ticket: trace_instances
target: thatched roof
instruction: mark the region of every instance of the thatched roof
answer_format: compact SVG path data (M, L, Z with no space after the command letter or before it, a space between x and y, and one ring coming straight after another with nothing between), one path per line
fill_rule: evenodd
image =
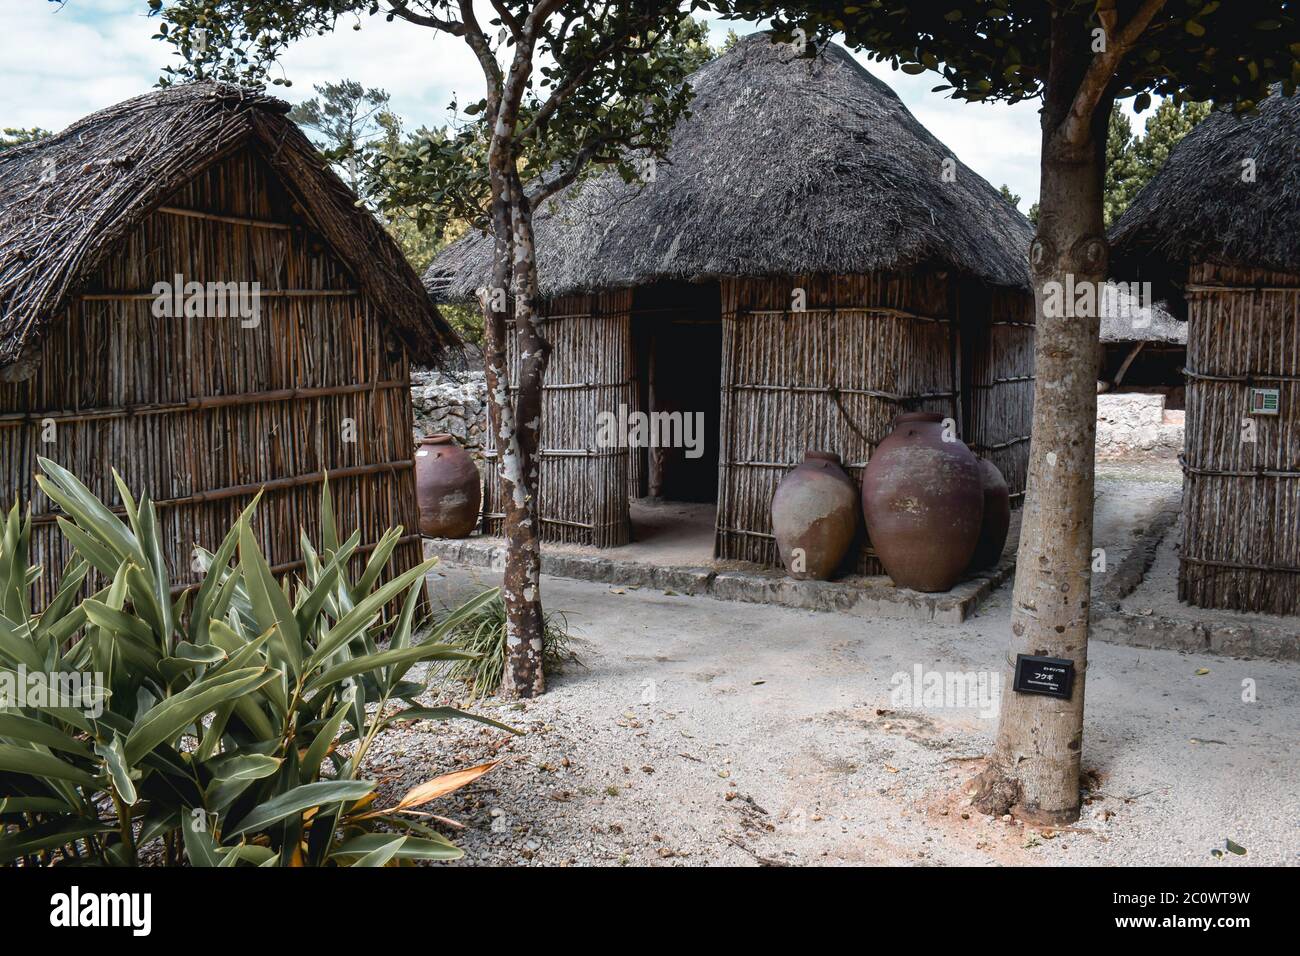
M1300 164L1296 151L1300 136L1300 94L1288 98L1275 91L1254 113L1239 115L1220 110L1203 121L1175 147L1162 169L1138 195L1111 231L1116 266L1127 276L1134 268L1151 267L1158 273L1180 274L1191 263L1202 261L1283 271L1300 271ZM1254 160L1255 182L1243 181L1243 161Z
M1106 344L1148 342L1187 345L1187 325L1173 316L1162 302L1144 306L1125 289L1108 282L1102 289L1100 341Z
M117 244L178 188L210 164L249 144L257 148L293 193L311 226L326 240L407 345L416 361L430 364L457 338L430 302L416 274L372 214L356 205L356 198L287 115L289 104L256 91L207 82L157 90L90 115L50 138L0 152L0 368L33 357L48 326L112 255Z
M861 273L921 266L956 270L997 285L1028 288L1027 251L1033 233L1028 221L987 182L960 162L913 117L890 88L872 76L842 48L830 43L814 58L799 58L792 48L761 32L744 38L731 50L690 77L695 93L690 115L677 126L666 162L659 163L652 183L627 185L613 170L602 171L545 204L536 217L539 274L543 295L638 285L659 279L692 281L725 276L780 276L804 273ZM491 243L477 232L448 247L432 263L424 279L435 294L451 299L470 298L487 277ZM944 181L944 160L951 160L956 181Z

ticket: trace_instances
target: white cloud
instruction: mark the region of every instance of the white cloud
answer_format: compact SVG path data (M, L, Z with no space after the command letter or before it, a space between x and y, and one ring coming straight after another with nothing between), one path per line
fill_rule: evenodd
M5 83L0 86L0 126L41 126L57 130L84 115L149 89L172 58L170 45L152 38L159 21L148 17L146 0L71 0L64 6L32 0L0 0L0 27L6 40ZM310 96L312 84L347 77L390 92L397 113L411 126L441 124L453 92L464 102L481 97L481 76L464 42L407 23L363 16L359 21L345 20L334 34L310 38L296 44L283 55L281 68L294 85L278 92L294 102ZM1023 211L1038 197L1038 128L1037 103L970 105L929 92L940 80L936 74L910 76L862 58L869 70L893 87L916 117L960 159L996 186L1005 183L1022 198ZM743 34L756 29L752 23L725 23L712 17L709 28L716 43L731 29Z

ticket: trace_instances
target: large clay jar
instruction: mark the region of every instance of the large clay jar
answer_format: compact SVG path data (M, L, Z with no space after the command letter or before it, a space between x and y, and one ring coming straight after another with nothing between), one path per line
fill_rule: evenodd
M842 468L839 456L831 452L808 450L802 463L785 475L774 494L771 505L772 525L782 562L790 576L799 579L827 580L839 568L855 538L858 527L858 494L856 486Z
M970 567L972 571L994 566L999 561L1005 546L1010 524L1010 510L1009 487L997 467L986 458L978 458L983 497L983 517L979 536Z
M978 461L962 441L943 441L943 416L935 413L907 413L896 416L891 433L875 449L864 472L862 500L868 536L886 571L896 586L927 592L949 591L968 567L978 541L983 513L983 497Z
M479 473L470 455L447 434L436 434L420 440L415 456L415 474L421 533L425 536L447 538L462 538L470 534L477 524L481 500Z

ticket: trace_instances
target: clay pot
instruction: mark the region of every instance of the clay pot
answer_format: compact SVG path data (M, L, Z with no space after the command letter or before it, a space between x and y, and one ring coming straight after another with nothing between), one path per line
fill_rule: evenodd
M970 567L972 571L994 566L1000 558L1006 543L1010 522L1009 487L997 467L986 458L977 458L980 474L983 497L983 517L979 536Z
M842 468L839 456L832 452L808 450L802 463L785 475L774 494L771 505L772 526L782 562L790 576L799 579L827 580L839 568L855 538L858 527L858 494L856 486Z
M415 455L415 472L420 531L425 536L446 538L461 538L469 535L478 522L481 494L479 473L469 453L456 444L450 434L437 434L420 439Z
M925 592L947 591L957 582L970 563L978 541L983 515L983 495L978 461L962 441L943 441L942 414L917 412L896 416L891 433L878 445L865 470L862 488L863 509L871 542L894 585Z

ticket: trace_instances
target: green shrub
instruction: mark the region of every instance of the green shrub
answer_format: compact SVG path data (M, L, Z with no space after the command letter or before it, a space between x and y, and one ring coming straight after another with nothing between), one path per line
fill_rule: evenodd
M173 593L154 506L147 497L137 502L115 473L127 520L119 519L67 470L42 458L39 485L64 514L58 525L75 550L52 603L39 614L30 613L31 583L42 570L28 566L30 523L15 505L6 518L0 549L0 674L100 674L103 680L73 700L29 700L0 711L0 863L133 865L143 859L200 866L374 865L458 858L461 850L407 813L490 770L491 764L429 780L389 808L374 807L376 782L358 773L377 735L401 721L470 718L508 730L504 725L450 708L425 708L414 701L426 686L406 676L421 661L467 661L470 655L443 640L490 601L490 593L454 611L416 644L422 582L432 560L379 584L403 529L389 529L354 579L349 568L360 544L359 533L339 542L328 482L321 493L321 543L299 536L304 570L294 581L277 582L252 533L255 499L214 553L199 552L205 576L199 585ZM91 573L107 585L81 599Z
M444 629L444 640L451 646L466 652L465 656L451 659L438 668L445 676L465 683L474 698L495 693L501 685L506 657L506 609L499 588L493 588L472 601L473 610L463 615L450 615L457 620ZM548 670L557 670L565 663L579 661L571 649L567 621L563 613L553 614L544 615L543 636L543 666Z

